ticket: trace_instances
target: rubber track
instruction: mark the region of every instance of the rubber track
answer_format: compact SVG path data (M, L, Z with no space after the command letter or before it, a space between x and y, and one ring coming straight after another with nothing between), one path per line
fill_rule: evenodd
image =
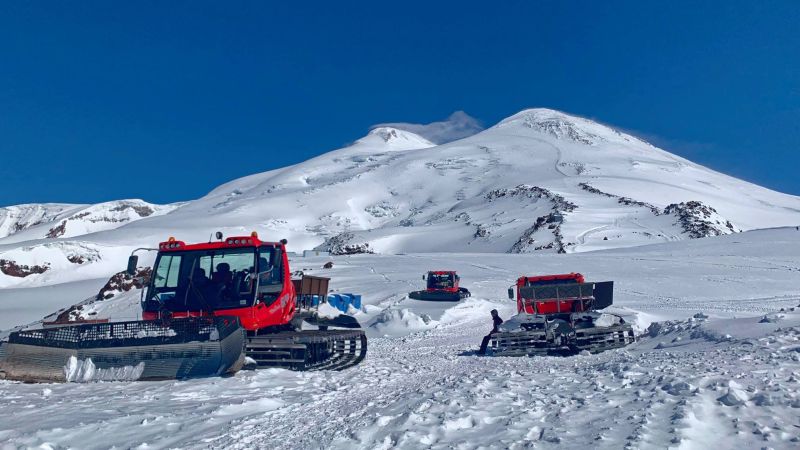
M609 327L591 327L576 330L575 340L567 345L556 346L547 339L546 332L542 330L497 333L492 335L491 346L494 356L523 356L546 355L566 355L578 353L585 350L594 353L598 353L603 351L626 346L636 341L630 324L626 323Z
M256 361L258 368L277 367L300 371L341 370L357 365L365 358L367 350L367 338L362 330L308 330L304 331L286 331L267 335L247 337L245 345L246 355Z

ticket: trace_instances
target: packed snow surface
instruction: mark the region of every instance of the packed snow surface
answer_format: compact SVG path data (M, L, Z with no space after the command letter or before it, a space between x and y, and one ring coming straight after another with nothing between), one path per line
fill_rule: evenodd
M0 440L10 447L75 448L366 448L464 448L797 448L800 443L800 314L800 233L792 227L633 248L564 255L453 254L363 255L332 257L333 269L321 269L327 258L292 258L293 269L331 277L334 291L362 293L365 310L355 314L369 334L368 358L357 367L340 372L300 373L277 369L244 371L232 377L156 382L105 382L35 385L0 381ZM629 347L593 355L521 358L475 356L481 337L491 328L490 309L498 309L504 319L515 313L514 303L506 298L506 289L518 275L557 273L580 271L591 281L615 280L615 312L635 324L640 339ZM422 288L421 274L428 269L456 269L473 296L460 302L424 302L408 299L405 293ZM106 302L136 304L136 295L115 297Z

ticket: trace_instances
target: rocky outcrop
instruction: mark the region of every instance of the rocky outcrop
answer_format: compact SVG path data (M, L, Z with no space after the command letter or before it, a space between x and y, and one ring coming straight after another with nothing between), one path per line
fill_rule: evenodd
M371 254L375 252L369 247L369 243L354 243L350 242L354 239L354 234L349 232L345 232L326 239L324 243L315 249L326 251L333 255Z
M564 214L574 211L577 206L560 195L541 187L529 185L519 185L513 188L493 190L486 194L486 199L492 201L506 197L537 199L543 199L551 203L551 210L548 214L537 217L533 225L524 231L518 240L508 251L512 253L524 253L529 251L550 250L555 249L557 253L565 253L567 244L564 243L561 231L561 226L564 220ZM552 238L537 244L537 240L534 235L544 229L549 230Z
M0 259L0 272L8 276L23 278L35 274L41 274L50 269L50 265L46 263L43 265L34 265L30 266L26 265L18 264L14 261L4 259Z
M485 195L485 198L490 201L505 197L518 197L534 199L547 199L553 203L553 208L565 212L570 212L577 208L575 204L568 201L562 196L547 189L536 186L522 184L512 188L505 188L492 190Z
M101 288L96 297L97 300L104 300L109 299L120 293L129 291L132 289L141 289L148 284L152 273L152 268L147 267L137 269L137 273L132 277L125 272L120 272L112 276L105 285Z
M690 201L688 202L674 203L667 206L664 210L664 215L672 215L677 218L677 222L688 236L693 239L734 233L741 231L728 220L724 219L713 207L706 205L699 201Z
M63 220L60 224L49 229L46 235L47 238L57 238L64 235L66 231L67 220Z
M584 190L591 193L611 198L615 198L619 204L630 206L636 206L649 209L654 215L661 215L662 211L657 207L651 204L644 202L635 200L631 198L612 194L604 192L594 187L587 183L579 183L579 187Z
M533 226L527 229L509 251L511 253L522 253L531 248L535 251L549 249L555 249L557 253L566 253L560 227L563 222L563 216L557 212L553 212L547 215L538 217ZM535 247L536 240L534 237L535 233L544 228L546 228L552 231L555 240Z

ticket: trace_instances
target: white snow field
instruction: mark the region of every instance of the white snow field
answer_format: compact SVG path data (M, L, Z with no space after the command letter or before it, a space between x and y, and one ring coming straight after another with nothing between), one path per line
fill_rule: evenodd
M367 306L355 315L369 332L369 353L362 365L340 372L299 373L277 369L241 372L232 377L156 382L102 382L59 384L0 383L0 448L206 448L325 449L632 448L798 448L800 444L800 307L800 231L790 227L632 248L569 254L525 254L453 253L292 258L293 269L331 277L333 290L361 293ZM505 319L515 311L514 303L506 298L506 288L521 274L563 273L578 270L594 281L615 280L615 310L637 325L639 340L629 347L593 355L520 358L474 356L481 338L491 327L489 311L495 307ZM408 300L405 294L422 286L421 274L430 269L455 269L474 296L457 303L436 303ZM121 311L137 302L135 294L110 299L96 311ZM328 260L335 262L332 269L320 268Z

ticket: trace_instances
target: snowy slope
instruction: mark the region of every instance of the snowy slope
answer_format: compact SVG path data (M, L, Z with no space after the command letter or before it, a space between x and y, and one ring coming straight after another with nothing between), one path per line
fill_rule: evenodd
M49 239L74 237L117 228L125 224L148 217L154 217L165 214L179 207L182 204L157 205L136 199L106 202L92 205L54 204L29 204L0 208L0 234L3 244L21 242L45 238Z
M73 227L69 219L54 220L0 239L0 259L29 266L52 267L47 271L21 277L0 273L0 286L28 286L85 279L87 268L64 264L68 257L56 254L40 260L30 249L54 243L44 235L66 220L65 233L56 239L71 248L85 245L100 256L85 264L93 267L91 277L102 271L108 277L125 263L118 256L136 247L151 246L171 235L186 241L204 241L217 229L230 234L248 234L255 229L265 239L288 238L290 250L330 249L338 253L371 252L390 254L408 252L570 253L626 247L723 234L759 228L800 224L800 198L776 192L713 171L666 152L636 138L591 121L544 108L520 112L473 136L438 146L411 132L380 126L351 145L289 167L256 174L224 184L202 198L128 222L79 222Z
M530 252L539 250L572 252L637 245L774 226L800 224L800 200L719 174L594 122L550 110L538 109L521 112L474 136L435 147L425 141L399 146L413 140L408 132L383 128L372 132L397 133L387 139L375 139L374 133L352 146L326 154L298 165L229 182L165 219L136 223L129 228L151 227L158 222L178 228L190 239L204 239L210 228L227 228L231 232L256 228L276 237L287 237L296 249L332 247L341 251L344 246L385 253L424 251ZM202 223L194 219L202 214L207 218Z
M60 215L66 211L76 211L87 205L62 204L46 203L44 204L24 204L0 208L0 238L4 238L13 234L43 223L49 223L53 221Z
M293 258L293 268L332 277L333 290L363 293L367 311L356 314L370 335L368 356L363 364L343 372L299 373L275 369L241 373L233 377L161 382L33 385L0 381L0 407L7 414L0 424L0 440L13 447L134 448L331 448L335 449L620 448L796 448L800 438L797 417L800 400L800 299L796 288L800 270L800 231L785 228L647 246L576 254L429 254L336 256L332 270L320 268L330 258ZM625 349L572 357L482 358L473 355L482 335L490 329L489 311L495 307L505 319L514 311L514 303L505 298L505 288L521 273L563 272L576 269L592 280L614 279L616 310L632 320L641 334L637 343ZM419 272L430 267L456 268L474 297L458 303L409 301L405 293L420 288ZM125 295L107 304L106 311L124 315L121 303L136 304L136 295Z

